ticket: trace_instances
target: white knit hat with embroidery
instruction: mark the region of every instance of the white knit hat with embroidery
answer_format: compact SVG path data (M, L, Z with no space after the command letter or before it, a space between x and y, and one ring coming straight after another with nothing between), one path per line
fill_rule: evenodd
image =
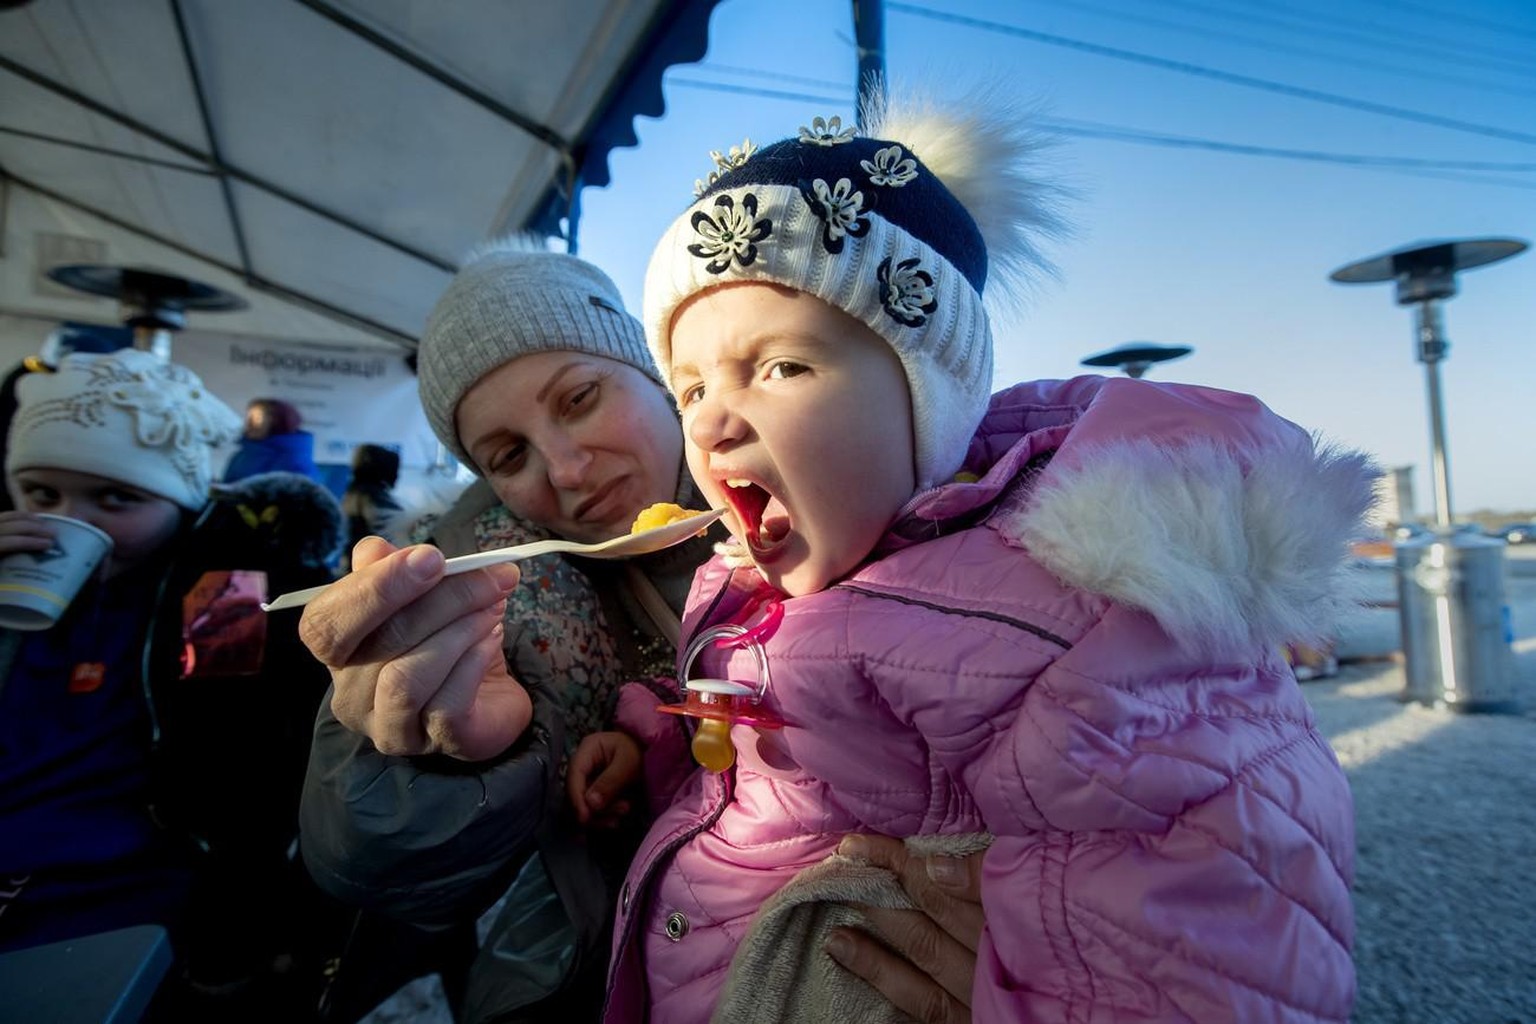
M5 462L7 478L26 468L68 469L119 481L195 510L207 503L212 479L212 449L241 435L241 416L207 390L194 372L141 350L125 349L106 354L71 354L62 359L56 371L24 375L16 384L17 410L10 426Z
M1028 114L1017 109L1000 85L948 107L929 100L877 98L864 112L865 131L842 127L840 118L816 119L796 136L757 150L749 141L713 157L717 169L696 185L697 200L673 222L653 252L645 283L643 320L646 338L664 380L670 380L672 321L682 303L699 292L728 283L759 281L785 285L815 296L860 320L893 347L905 371L912 401L918 486L946 483L960 466L991 395L993 359L990 319L981 299L990 272L1011 275L1004 301L1018 299L1012 287L1051 269L1035 240L1065 231L1055 209L1065 190L1030 175L1032 160L1047 140Z

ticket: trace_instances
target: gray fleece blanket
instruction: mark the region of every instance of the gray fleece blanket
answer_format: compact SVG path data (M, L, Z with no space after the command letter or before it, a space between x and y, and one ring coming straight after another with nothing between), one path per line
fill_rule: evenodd
M867 862L836 854L801 872L760 908L734 957L723 993L712 1017L712 1024L824 1024L830 1020L848 1024L907 1024L911 1018L897 1010L864 981L844 970L823 949L834 928L849 926L874 933L872 926L852 904L899 909L916 909L892 873ZM983 834L910 837L904 841L911 852L921 855L940 853L962 857L986 848L993 837Z

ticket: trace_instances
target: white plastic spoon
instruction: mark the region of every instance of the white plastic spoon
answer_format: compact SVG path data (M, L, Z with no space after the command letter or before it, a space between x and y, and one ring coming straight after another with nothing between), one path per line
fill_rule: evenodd
M675 545L702 531L725 514L726 508L702 513L642 532L623 535L600 543L581 543L558 539L543 540L446 559L444 575L454 575L495 564L515 562L547 554L568 553L603 559L617 559L650 553ZM261 607L268 612L303 606L330 586L326 584L281 595Z

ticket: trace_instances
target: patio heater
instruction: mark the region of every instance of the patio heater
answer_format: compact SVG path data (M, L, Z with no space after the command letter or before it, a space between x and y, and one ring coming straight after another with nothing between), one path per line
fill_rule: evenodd
M1504 541L1454 526L1438 364L1448 351L1439 304L1457 294L1455 272L1480 267L1514 256L1528 247L1525 242L1509 239L1472 239L1423 243L1355 262L1335 270L1329 278L1344 285L1395 281L1397 304L1415 306L1416 359L1425 364L1435 501L1435 527L1431 533L1394 544L1406 683L1402 699L1471 712L1515 711L1510 626L1504 596Z
M185 327L185 311L217 312L241 310L248 304L238 296L202 282L145 269L93 264L73 264L53 267L47 271L47 276L58 283L89 294L118 298L123 324L134 331L133 347L150 352L165 361L171 359L171 335Z
M1116 367L1132 378L1141 378L1153 365L1183 357L1194 351L1190 346L1176 345L1165 345L1144 341L1134 341L1081 359L1081 365L1092 367Z

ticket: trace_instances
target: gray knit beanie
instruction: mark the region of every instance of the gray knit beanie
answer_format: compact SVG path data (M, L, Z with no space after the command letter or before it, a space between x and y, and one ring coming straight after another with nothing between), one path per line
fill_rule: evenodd
M455 431L455 413L465 394L483 377L519 356L547 351L572 351L606 357L628 364L659 382L639 321L624 310L622 299L612 281L598 268L574 256L535 248L528 238L514 237L490 243L472 253L432 311L417 350L419 395L429 423L440 441L467 467L476 469Z

